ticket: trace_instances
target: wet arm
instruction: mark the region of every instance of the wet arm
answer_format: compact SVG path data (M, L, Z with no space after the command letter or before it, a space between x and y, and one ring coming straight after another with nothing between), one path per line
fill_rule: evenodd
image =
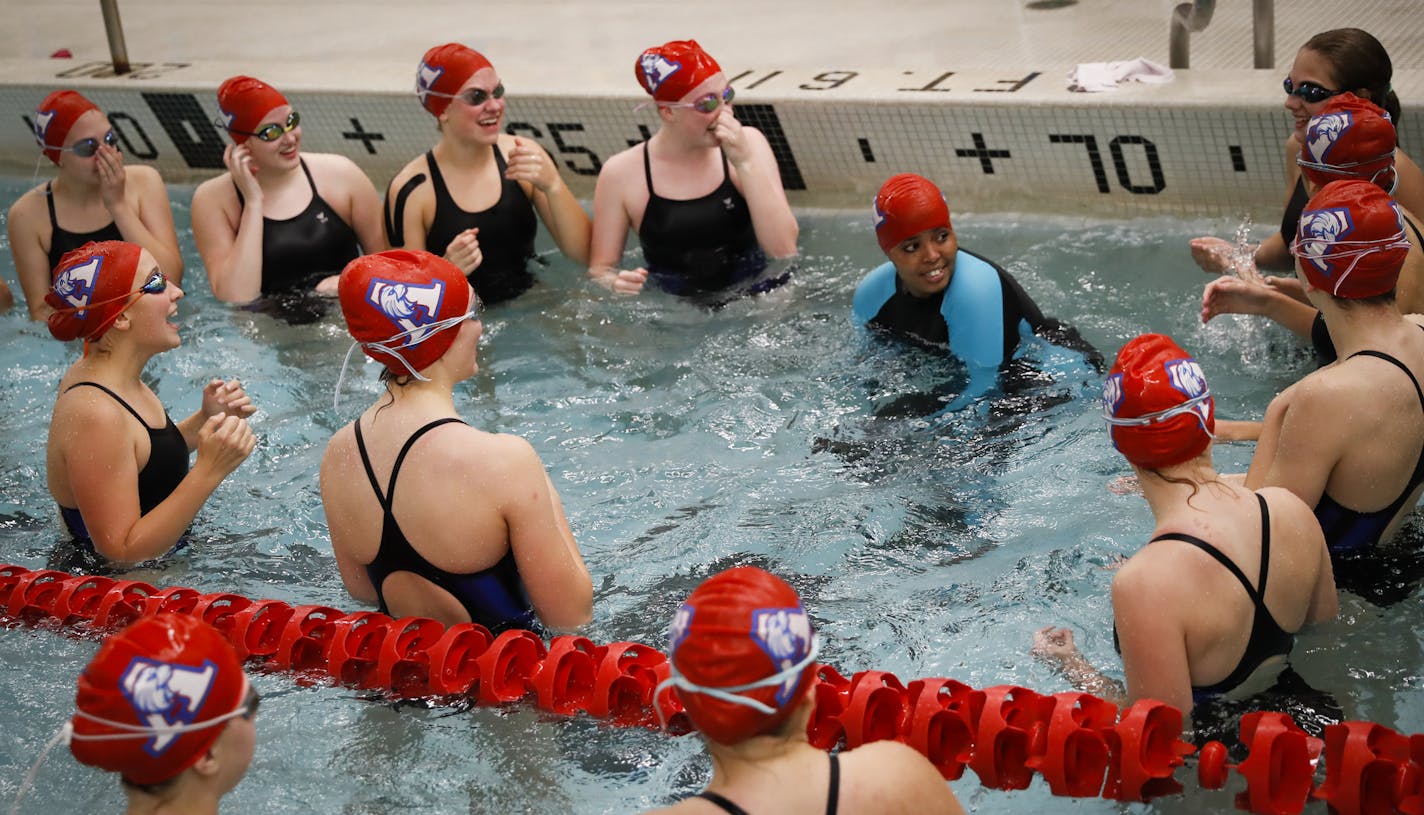
M592 613L592 589L591 580L565 517L560 500L537 455L523 439L510 439L506 463L508 477L504 481L503 510L517 567L540 619L549 627L561 630L571 630L588 623Z
M742 161L734 163L743 196L747 201L758 243L767 254L778 259L796 255L799 226L786 198L775 158L764 136L754 128L744 128L745 137L748 141L746 155Z
M112 209L115 224L126 241L142 246L153 255L163 273L175 283L181 285L185 267L178 246L178 241L167 191L160 176L150 168L127 168L128 182L138 187L136 211L127 198Z
M27 196L10 209L7 221L7 230L19 284L31 319L37 321L45 320L54 310L43 300L51 285L51 273L46 250L40 245L38 219L30 200Z
M249 201L242 209L235 232L217 197L223 191L215 185L227 183L224 176L199 187L195 193L192 208L192 224L194 239L207 271L212 292L218 300L231 303L248 303L258 298L261 293L263 222L263 208L260 201Z

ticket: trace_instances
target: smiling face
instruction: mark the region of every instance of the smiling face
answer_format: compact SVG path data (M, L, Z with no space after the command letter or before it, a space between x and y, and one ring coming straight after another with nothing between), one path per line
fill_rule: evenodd
M244 143L250 150L255 164L259 169L290 170L300 167L300 145L302 132L300 123L270 143L255 137L248 137ZM256 133L270 124L275 124L285 128L293 109L290 105L283 105L268 112L254 128L252 132Z
M1344 90L1339 88L1333 67L1325 57L1317 52L1307 49L1301 49L1297 55L1288 76L1293 86L1298 87L1304 82L1310 82L1333 91ZM1287 95L1284 104L1285 109L1291 113L1294 133L1297 139L1304 139L1306 129L1311 118L1321 112L1329 101L1325 100L1310 104L1297 95Z
M161 350L176 348L181 344L178 325L170 321L177 313L177 301L185 295L176 284L168 280L162 291L155 293L140 292L159 270L157 260L145 249L141 254L130 290L137 293L125 313L130 325L130 330L135 338L154 345Z
M495 98L494 91L502 83L493 68L483 68L475 73L462 85L440 117L441 124L449 127L449 132L458 137L490 145L495 144L500 134L505 110L505 101L503 97ZM483 91L484 101L478 105L469 104L469 91Z
M897 274L908 292L915 297L927 297L943 291L948 286L954 270L957 250L957 239L951 225L946 225L928 229L907 238L889 249L887 254L895 267Z

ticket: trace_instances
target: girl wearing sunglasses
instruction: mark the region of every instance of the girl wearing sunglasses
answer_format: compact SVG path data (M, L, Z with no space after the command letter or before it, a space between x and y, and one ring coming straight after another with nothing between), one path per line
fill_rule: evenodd
M46 300L52 310L47 322L51 335L63 341L83 339L84 353L61 378L46 449L47 482L73 544L62 547L57 568L94 568L105 563L130 564L157 558L177 547L208 496L250 453L256 440L245 418L256 410L238 382L212 380L203 388L200 409L179 423L171 420L155 392L141 378L149 358L180 346L179 327L170 321L184 292L164 275L151 253L133 243L110 241L88 244L62 257ZM198 457L190 470L189 456L195 449Z
M179 283L184 272L167 190L157 170L146 166L125 166L120 148L122 140L100 108L75 91L63 90L50 93L33 112L35 138L43 153L59 169L54 179L22 195L9 210L8 232L18 278L32 320L44 320L51 311L45 302L52 271L64 254L91 241L125 240L148 249L166 276Z
M307 302L311 293L334 296L338 272L359 254L384 250L386 244L380 227L379 196L369 178L354 162L341 155L300 152L302 116L280 92L258 79L238 75L225 81L218 90L218 103L223 115L217 122L233 140L223 153L227 172L200 185L193 195L192 218L195 242L206 267L214 296L228 303L242 303L279 296L280 309L290 320L312 312L310 305L297 309L291 304Z
M594 229L589 275L616 292L638 293L650 275L659 286L672 293L695 295L741 288L764 291L787 278L765 279L766 257L783 258L797 253L798 226L785 196L775 158L763 133L738 122L731 109L734 93L718 64L695 41L674 41L644 51L635 64L635 75L656 106L661 125L652 138L607 160L599 176L594 199ZM642 244L646 268L621 269L628 230L636 230Z
M1295 266L1287 246L1295 234L1301 211L1309 197L1297 163L1310 119L1319 114L1331 98L1348 91L1386 110L1397 127L1400 120L1400 103L1392 88L1392 65L1388 53L1375 37L1358 28L1334 29L1315 35L1299 50L1283 83L1285 108L1290 114L1293 128L1285 144L1287 202L1279 232L1262 241L1253 252L1252 267L1244 271L1248 277L1258 276L1257 270L1290 272ZM1408 155L1399 150L1395 156L1398 185L1393 195L1410 212L1424 212L1424 173ZM1194 260L1207 273L1218 274L1234 270L1235 245L1225 240L1211 236L1192 239L1189 247Z
M504 87L491 63L480 53L456 42L431 48L423 57L416 76L416 94L425 110L436 118L439 140L431 150L409 162L392 181L387 191L385 218L387 236L392 247L422 249L443 257L462 270L485 302L499 302L518 296L535 283L527 264L533 256L538 220L543 222L561 253L580 266L587 264L590 228L589 218L562 179L549 154L537 143L501 132L505 110Z

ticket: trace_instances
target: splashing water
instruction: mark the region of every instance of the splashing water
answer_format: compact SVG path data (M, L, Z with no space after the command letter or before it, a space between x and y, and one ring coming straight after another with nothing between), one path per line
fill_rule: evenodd
M1235 276L1245 281L1256 284L1265 285L1254 261L1254 252L1255 244L1249 239L1253 223L1251 216L1247 214L1234 232L1234 248L1231 258L1231 270Z

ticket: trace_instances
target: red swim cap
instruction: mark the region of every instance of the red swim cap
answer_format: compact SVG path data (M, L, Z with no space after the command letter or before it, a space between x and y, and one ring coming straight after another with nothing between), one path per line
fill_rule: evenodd
M1120 351L1103 388L1103 410L1114 446L1133 464L1148 469L1169 466L1190 460L1207 448L1214 431L1214 402L1199 364L1169 337L1159 334L1143 334L1127 343Z
M1301 216L1292 250L1311 285L1340 298L1353 299L1382 295L1394 289L1401 269L1410 249L1399 208L1386 193L1373 183L1359 180L1343 180L1329 183L1309 201Z
M45 302L56 310L48 317L47 324L50 332L57 340L66 341L81 338L89 342L98 341L113 323L133 301L135 292L135 277L143 249L138 245L122 241L88 242L65 254L53 271L52 287L45 297Z
M290 105L284 95L263 81L247 76L238 75L227 79L218 89L218 104L230 136L235 144L243 144L250 136L234 131L255 132L269 113L278 108Z
M444 329L436 324L466 315L470 306L470 288L464 275L450 262L425 251L392 250L355 258L340 274L339 297L349 332L368 356L385 365L392 373L403 376L415 374L437 361L449 348L458 332ZM443 328L459 328L457 323Z
M1298 162L1308 180L1317 186L1323 186L1335 180L1358 179L1373 181L1389 193L1395 184L1394 161L1396 131L1385 111L1368 101L1347 92L1330 99L1322 110L1309 121Z
M232 647L213 626L191 616L165 614L142 618L106 640L79 678L70 749L78 762L120 774L131 783L147 786L174 778L201 758L221 734L224 722L239 714L249 684ZM178 732L163 732L163 728L178 728Z
M429 112L438 117L446 110L455 95L471 76L483 69L492 68L491 63L480 53L466 46L456 43L449 43L428 49L417 71L416 92L422 104Z
M669 657L674 671L674 691L697 728L713 741L730 745L775 729L796 708L815 671L811 623L795 591L782 580L757 567L738 567L719 573L698 586L676 613L670 629ZM739 702L717 697L719 691L745 701Z
M44 147L43 153L55 164L59 163L64 142L70 130L80 117L87 112L100 109L77 91L69 90L58 90L46 96L34 113L34 132L37 143Z
M880 247L886 253L906 239L927 230L950 225L950 212L942 193L933 183L919 175L903 173L891 177L883 185L874 201L875 228Z
M646 92L659 102L676 102L707 79L722 70L716 61L694 40L669 42L646 50L639 56L634 66L635 76Z

